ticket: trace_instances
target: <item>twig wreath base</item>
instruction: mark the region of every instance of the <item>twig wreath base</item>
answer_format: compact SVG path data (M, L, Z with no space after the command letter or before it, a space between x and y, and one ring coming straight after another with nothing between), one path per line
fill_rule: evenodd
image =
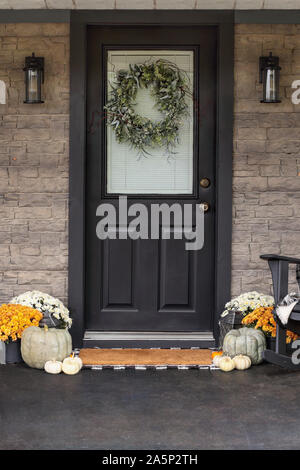
M188 106L186 102L186 95L191 95L188 85L188 78L186 73L170 62L161 59L154 62L129 65L129 70L119 70L116 81L112 86L110 97L105 107L107 118L107 122L115 132L117 142L122 143L127 142L143 156L149 155L149 150L158 147L165 148L167 155L175 153L175 148L179 141L179 129L183 119L188 115ZM154 99L157 108L165 117L159 122L154 122L147 118L136 114L134 107L137 93L140 88L151 88L150 92Z

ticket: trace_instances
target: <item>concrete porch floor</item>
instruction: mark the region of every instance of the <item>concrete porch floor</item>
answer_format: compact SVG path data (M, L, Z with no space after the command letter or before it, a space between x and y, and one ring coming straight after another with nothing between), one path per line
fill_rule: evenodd
M300 372L289 372L270 365L255 366L246 372L223 373L219 371L196 370L182 371L173 370L159 371L98 371L84 370L77 376L53 376L38 370L30 369L23 365L0 366L0 449L203 449L300 449L300 413L299 398Z

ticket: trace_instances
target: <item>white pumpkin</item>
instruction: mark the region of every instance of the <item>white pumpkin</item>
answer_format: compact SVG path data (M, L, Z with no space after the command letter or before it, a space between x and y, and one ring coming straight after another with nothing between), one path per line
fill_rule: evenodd
M83 365L81 358L78 356L74 356L73 359L78 362L78 364L80 368L81 369Z
M266 348L266 339L264 334L262 331L252 328L244 327L239 329L234 329L228 332L225 337L223 343L223 348L224 354L233 358L234 357L240 354L249 356L253 365L260 364L263 360L263 352Z
M228 356L222 356L219 362L219 367L222 371L227 372L231 371L235 368L235 364L233 360Z
M33 326L27 328L23 331L21 341L21 352L24 362L30 367L41 369L43 369L46 362L50 360L62 361L72 353L72 340L68 331L64 329L48 328L45 324L44 328Z
M78 358L72 357L69 357L65 358L62 364L62 370L65 374L70 375L74 375L78 373L80 371L81 367L80 363L78 360Z
M251 360L248 356L244 355L238 355L233 358L233 359L235 366L236 369L239 370L245 370L251 367Z
M217 354L219 355L214 356L213 361L212 361L215 366L218 367L219 367L220 360L225 356L221 355Z
M46 362L44 368L47 373L54 374L59 374L62 370L62 362L53 360L51 360Z

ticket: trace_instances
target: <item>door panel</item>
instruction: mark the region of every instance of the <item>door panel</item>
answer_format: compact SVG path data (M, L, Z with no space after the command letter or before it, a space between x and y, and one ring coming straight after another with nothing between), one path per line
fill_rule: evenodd
M185 250L185 240L171 240L161 240L160 245L160 311L171 311L176 309L177 311L186 310L196 313L194 307L194 256L194 252Z
M133 307L134 303L134 267L133 263L134 249L132 241L120 240L108 240L103 243L103 283L102 287L103 297L103 308L129 307Z
M213 331L214 255L215 149L216 67L217 36L215 27L120 27L92 27L88 28L87 58L87 114L88 130L87 134L86 205L86 330L100 331L181 332L192 332ZM170 162L158 152L143 160L115 141L110 129L106 129L103 110L109 86L107 82L107 73L111 73L118 63L113 57L118 56L119 62L125 61L126 68L132 57L158 56L166 53L173 57L192 57L192 67L193 99L191 105L191 117L186 128L191 143L178 148L178 154ZM207 200L211 208L205 215L205 245L200 251L186 251L185 246L186 240L174 240L172 234L177 229L171 228L171 239L145 240L110 240L100 241L96 236L96 208L101 203L112 203L118 210L118 198L119 194L128 194L128 204L143 202L150 211L151 204L178 203L183 207L186 203L197 204ZM211 184L206 188L200 187L199 180L204 177L210 178ZM143 102L148 103L150 98L141 96Z

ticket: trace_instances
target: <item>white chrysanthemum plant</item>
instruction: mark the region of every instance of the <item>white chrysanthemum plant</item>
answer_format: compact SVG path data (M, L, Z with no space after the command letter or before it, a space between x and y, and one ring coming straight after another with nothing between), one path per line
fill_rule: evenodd
M230 302L226 303L224 312L221 315L221 317L224 317L233 311L241 313L244 316L253 311L259 307L267 307L274 306L274 299L272 296L259 293L255 291L251 291L243 294L237 297L232 299Z
M72 320L69 315L69 311L60 300L42 292L38 291L29 291L13 298L10 303L23 305L31 307L36 309L43 313L45 318L48 316L54 327L61 328L70 328L72 324ZM43 319L40 323L40 326L43 321Z

